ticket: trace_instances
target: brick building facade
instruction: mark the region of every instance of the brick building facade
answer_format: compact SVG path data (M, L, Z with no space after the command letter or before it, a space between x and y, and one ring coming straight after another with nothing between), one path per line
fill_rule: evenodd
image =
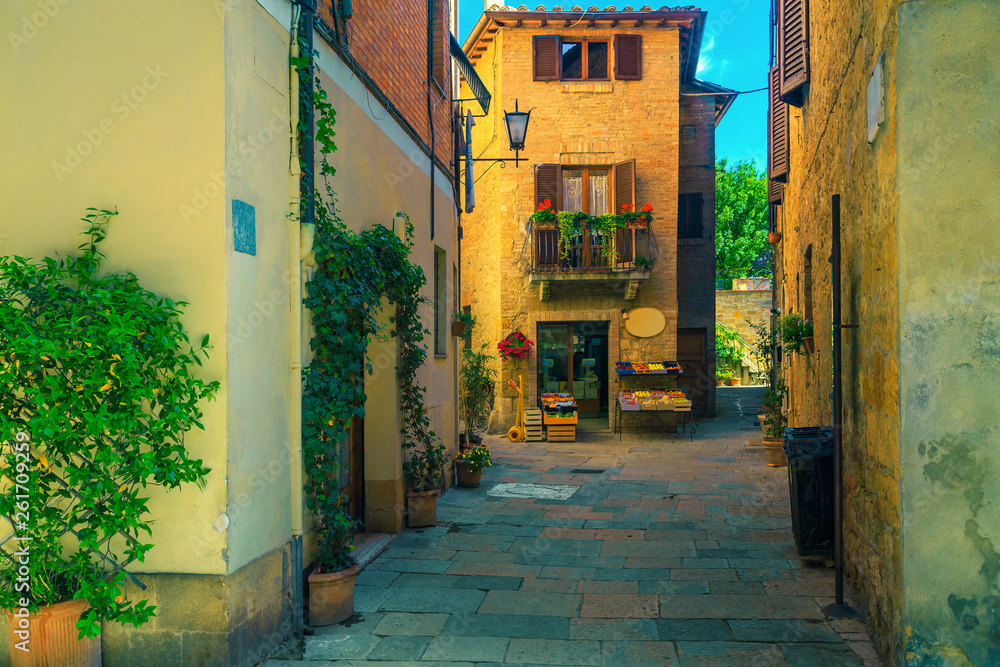
M681 383L690 387L700 411L714 412L714 129L732 100L732 92L694 78L706 13L696 10L624 11L530 11L494 8L484 14L463 47L494 97L494 104L486 118L476 119L471 148L476 158L509 158L503 111L532 111L521 166L476 163L476 210L464 220L462 302L480 322L474 346L486 341L493 350L498 340L518 330L542 346L565 345L568 371L558 378L560 362L538 369L539 354L525 362L502 364L499 387L524 376L532 405L539 391L573 389L582 411L611 421L618 390L615 361L679 360L689 368ZM650 230L611 237L582 232L567 243L558 241L559 231L536 228L529 218L545 198L555 207L597 215L620 212L622 204L654 207ZM667 323L660 333L642 339L627 333L623 314L638 308L656 309ZM515 393L505 388L496 398L494 427L504 429L514 421ZM617 251L614 262L597 249L613 243ZM587 368L587 399L579 389L581 368Z
M786 355L780 375L789 383L789 426L832 424L832 297L839 290L842 302L843 340L844 551L847 575L885 665L1000 665L1000 535L1000 489L994 481L999 462L997 337L1000 309L994 268L1000 245L995 219L998 206L996 156L996 35L1000 27L995 5L974 0L866 0L834 6L825 3L777 0L777 62L772 74L770 187L774 230L783 236L776 246L775 295L783 315L793 311L814 322L815 352ZM840 197L842 279L833 285L831 266L834 194Z

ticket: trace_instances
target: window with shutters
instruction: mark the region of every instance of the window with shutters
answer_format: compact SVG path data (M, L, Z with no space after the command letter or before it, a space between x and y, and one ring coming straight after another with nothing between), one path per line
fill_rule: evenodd
M534 36L533 41L533 79L537 81L561 80L565 81L610 80L611 60L611 41L565 38L557 36ZM616 79L641 79L641 35L617 35L614 41L614 70Z
M813 286L812 263L812 243L807 248L804 261L803 294L804 298L803 302L803 319L810 322L813 322Z
M804 87L809 81L810 76L809 31L809 23L808 0L777 0L777 68L779 72L778 88L780 97L783 101L794 106L801 107L803 103Z
M775 67L770 71L769 94L768 137L769 159L769 178L773 181L786 182L788 177L790 160L789 149L789 118L788 105L781 100L779 92L779 68Z
M435 245L434 252L434 352L436 356L445 356L447 352L448 326L446 279L447 275L446 252Z
M703 213L704 195L700 193L684 193L679 195L678 210L678 238L699 239L703 238Z

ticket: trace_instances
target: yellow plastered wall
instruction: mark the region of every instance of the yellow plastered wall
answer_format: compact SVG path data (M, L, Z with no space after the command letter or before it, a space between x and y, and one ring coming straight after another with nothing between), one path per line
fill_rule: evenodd
M290 135L289 90L289 26L281 25L254 1L232 4L225 13L226 78L225 83L225 216L228 377L228 560L230 572L285 543L291 535L291 460L289 447L290 371L290 320L292 268L289 252L289 175ZM256 256L234 250L233 199L254 206Z
M80 219L86 207L119 208L104 247L108 271L134 271L144 286L165 297L190 302L182 321L193 342L209 333L213 347L210 360L198 371L204 379L223 382L216 401L203 404L205 431L193 430L184 440L192 455L212 469L204 492L193 486L169 494L152 489L149 507L156 520L152 540L155 546L144 561L129 568L138 572L226 573L226 535L212 528L195 533L192 527L212 527L227 508L227 383L226 196L211 176L224 170L225 126L223 23L211 2L178 0L165 4L110 0L98 3L52 3L48 11L32 0L15 0L0 4L0 23L6 32L0 55L0 140L5 158L0 162L0 197L6 209L0 221L0 253L39 257L74 251L85 228ZM197 199L198 217L185 220L180 207Z

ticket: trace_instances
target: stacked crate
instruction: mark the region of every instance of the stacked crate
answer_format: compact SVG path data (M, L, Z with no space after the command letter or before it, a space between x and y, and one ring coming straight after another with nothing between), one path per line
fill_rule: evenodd
M544 441L542 410L538 409L525 409L524 413L525 435L525 441L532 442Z

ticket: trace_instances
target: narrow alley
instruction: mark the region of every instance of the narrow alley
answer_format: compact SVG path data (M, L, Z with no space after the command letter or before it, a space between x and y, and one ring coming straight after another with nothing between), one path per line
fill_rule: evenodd
M755 421L761 388L719 388L719 417L698 422L695 437L653 434L611 436L609 432L588 433L575 443L512 443L490 436L488 444L502 463L491 468L479 489L452 489L440 499L437 527L404 531L357 579L354 617L342 624L319 629L306 639L305 662L269 661L267 667L334 664L432 665L646 665L879 666L864 626L858 621L829 621L819 610L833 595L833 570L820 564L799 564L793 545L785 468L768 468L762 447L747 444L760 435ZM522 497L546 492L570 494L564 499ZM510 497L495 495L515 483Z

